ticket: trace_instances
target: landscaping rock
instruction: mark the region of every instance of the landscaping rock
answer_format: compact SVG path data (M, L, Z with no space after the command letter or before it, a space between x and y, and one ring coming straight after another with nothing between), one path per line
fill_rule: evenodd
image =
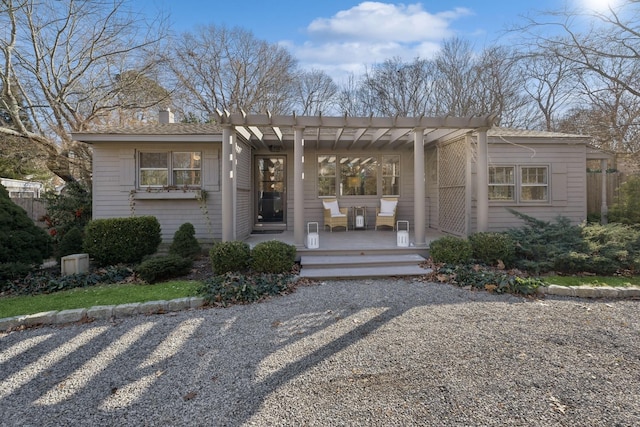
M165 312L167 311L167 301L163 300L158 301L151 301L140 304L138 308L138 312L142 314L155 314Z
M108 306L96 306L92 307L87 310L87 317L99 320L105 320L110 318L113 316L114 308L116 306L110 305Z
M58 324L71 323L76 322L81 320L87 316L87 309L82 308L78 309L74 309L64 310L58 312L55 318L55 323Z
M123 304L115 306L113 310L113 317L119 318L131 316L138 313L138 310L141 304L139 303L130 303L128 304Z
M167 302L167 310L170 311L178 311L185 310L190 308L190 302L191 298L189 297L183 297L185 298L174 299Z

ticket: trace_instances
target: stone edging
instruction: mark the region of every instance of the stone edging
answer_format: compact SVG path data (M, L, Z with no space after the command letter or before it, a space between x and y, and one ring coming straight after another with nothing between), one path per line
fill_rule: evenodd
M561 286L551 284L551 285L537 288L538 293L547 295L564 296L584 298L614 298L618 299L625 298L640 298L640 287L631 287L587 286Z
M113 318L122 318L140 314L156 314L200 308L204 306L205 302L204 298L198 297L186 297L167 301L163 300L159 301L151 301L143 303L131 303L118 305L102 306L95 306L88 309L83 308L58 311L43 312L29 315L22 315L0 319L0 331L6 331L22 327L31 327L54 324L58 325L89 320L107 320Z
M200 308L206 304L204 298L198 297L187 297L166 301L151 301L143 303L133 303L105 306L95 306L88 309L75 309L44 312L28 315L23 315L6 318L0 318L0 331L6 331L22 327L32 327L51 324L58 325L86 320L104 320L127 317L139 314L156 314ZM640 298L640 287L614 287L562 286L552 285L541 287L537 289L538 294L586 298Z

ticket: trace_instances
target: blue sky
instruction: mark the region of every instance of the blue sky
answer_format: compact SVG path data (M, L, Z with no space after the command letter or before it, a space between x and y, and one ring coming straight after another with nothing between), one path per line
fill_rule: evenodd
M144 0L139 3L152 12L161 10L169 14L173 30L179 32L192 30L199 25L213 24L250 30L257 38L285 46L305 69L322 69L335 77L361 72L365 66L396 56L409 61L417 57L428 57L436 52L442 40L455 36L471 40L476 48L505 40L504 29L523 20L520 16L563 7L599 7L608 4L607 0L426 0L419 2L328 0L262 0L226 1L214 0Z

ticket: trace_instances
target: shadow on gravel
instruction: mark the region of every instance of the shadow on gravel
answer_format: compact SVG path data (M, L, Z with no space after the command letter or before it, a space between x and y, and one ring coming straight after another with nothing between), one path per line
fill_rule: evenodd
M300 288L296 293L259 304L126 319L55 328L43 328L0 335L0 425L214 425L237 426L247 423L300 423L304 410L294 405L325 405L329 399L324 388L330 377L353 384L349 397L361 389L373 400L404 398L415 412L420 404L424 407L409 423L450 416L459 423L483 424L476 407L483 399L501 400L511 409L484 409L488 420L522 423L533 414L540 414L530 424L570 424L569 414L587 413L580 402L581 393L600 392L604 384L626 374L624 368L611 365L615 375L593 368L589 356L602 364L598 351L605 360L632 359L636 370L640 361L628 339L621 340L621 331L637 339L638 323L619 325L623 321L598 302L538 303L520 298L469 292L448 286L400 281L383 285L334 283ZM378 372L414 378L416 382L400 383L357 383ZM614 414L597 420L627 422L640 414L635 394L625 401L627 418ZM585 331L589 323L608 317L609 327ZM342 421L346 424L363 422L346 412ZM563 318L565 330L560 334L552 323ZM543 344L546 360L540 360L536 353ZM541 380L533 377L538 370L549 370ZM469 390L458 383L468 376ZM390 415L380 414L381 420L394 421ZM503 372L513 372L515 378L501 376ZM518 383L515 391L506 386L511 382ZM305 400L298 401L295 394L306 394ZM350 412L358 412L355 403Z

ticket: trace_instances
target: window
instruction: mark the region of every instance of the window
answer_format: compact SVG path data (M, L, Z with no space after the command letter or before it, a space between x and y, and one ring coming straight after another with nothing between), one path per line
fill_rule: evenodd
M194 188L199 188L201 185L201 152L139 152L139 187L166 187L170 186Z
M340 160L340 195L377 195L377 175L378 163L375 157L342 157Z
M510 201L515 200L515 190L514 167L489 167L489 200Z
M544 201L548 200L548 178L547 167L521 167L521 201Z
M370 195L400 195L400 155L367 156L358 157L352 156L340 156L332 154L320 154L318 158L318 196L351 196Z
M382 195L399 195L400 193L399 189L400 169L400 156L382 156Z
M336 156L328 155L320 155L318 158L318 196L336 196Z
M548 166L493 166L489 168L489 200L496 201L509 201L522 203L548 201ZM518 182L516 182L516 176L518 176Z

